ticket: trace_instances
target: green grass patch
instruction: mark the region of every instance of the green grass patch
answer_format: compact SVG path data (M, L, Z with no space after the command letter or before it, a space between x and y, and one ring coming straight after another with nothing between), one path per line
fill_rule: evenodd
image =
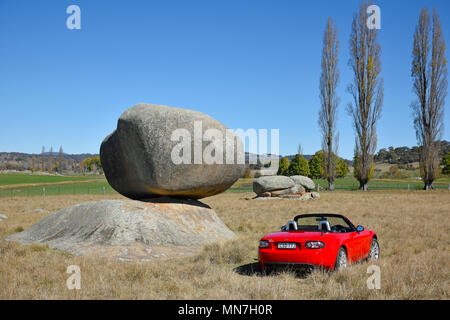
M104 179L104 176L64 176L42 175L20 174L0 174L0 186L12 185L23 184L47 184L64 182L71 181L83 181L95 179Z
M37 196L50 195L65 195L88 194L116 194L117 192L110 186L106 180L81 183L55 184L47 184L36 186L28 186L4 189L0 189L0 197L30 196Z

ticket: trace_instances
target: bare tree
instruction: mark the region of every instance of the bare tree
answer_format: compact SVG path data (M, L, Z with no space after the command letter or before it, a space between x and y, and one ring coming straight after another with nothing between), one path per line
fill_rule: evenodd
M44 172L45 170L45 148L43 145L41 155L41 171Z
M303 155L303 149L301 143L299 143L297 147L297 154L302 155Z
M48 172L51 173L52 173L53 169L53 149L51 146L49 154L48 167Z
M368 190L368 182L370 178L373 167L373 156L376 149L377 141L376 126L377 122L381 116L383 95L383 83L379 75L381 71L381 64L380 59L381 47L377 39L378 33L377 29L370 29L365 25L368 17L367 10L368 4L365 2L360 5L359 14L355 14L353 19L350 40L350 54L349 65L352 69L354 73L353 83L349 85L348 90L351 94L353 98L353 103L348 104L348 111L353 118L353 124L356 134L355 153L356 163L354 168L356 176L360 184L360 190Z
M418 100L411 105L413 112L416 135L419 146L420 169L422 178L424 182L424 190L432 189L433 182L439 173L440 165L439 157L440 147L440 141L443 131L443 119L445 98L447 93L447 74L445 54L446 47L442 32L442 28L437 11L433 9L433 26L430 25L430 17L427 8L423 8L420 14L419 21L415 31L414 38L412 67L413 89L417 96ZM430 45L430 31L432 27L432 31L431 48Z
M33 152L31 162L30 172L31 170L32 174L35 170L35 156Z
M336 132L336 112L339 101L336 93L336 89L339 79L338 61L339 47L339 42L337 38L337 27L333 25L333 20L328 17L323 42L322 65L322 71L319 86L320 90L321 108L319 112L319 124L321 129L323 141L322 143L324 152L323 157L325 172L329 185L329 190L334 190L334 182L336 163L336 158L333 154L337 154L337 146L338 144Z
M59 158L58 169L59 173L62 173L63 167L63 150L62 146L60 146L59 153Z

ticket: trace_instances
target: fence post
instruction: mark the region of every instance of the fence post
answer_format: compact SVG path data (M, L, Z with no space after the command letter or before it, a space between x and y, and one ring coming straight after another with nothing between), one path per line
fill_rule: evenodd
M46 191L44 186L42 190L43 190L43 196L45 196L45 193Z
M448 186L448 190L450 190L450 183Z
M317 183L317 192L319 192L319 187L320 189L319 183Z
M102 194L105 195L105 188L103 185L102 190Z
M408 191L410 191L410 184L408 182Z

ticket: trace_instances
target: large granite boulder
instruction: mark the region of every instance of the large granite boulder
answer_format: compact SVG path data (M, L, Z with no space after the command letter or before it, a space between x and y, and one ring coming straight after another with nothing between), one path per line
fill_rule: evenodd
M206 244L235 238L235 234L222 222L213 209L197 200L166 198L162 197L146 201L124 200L107 200L78 204L55 212L24 231L7 237L6 241L17 241L23 244L29 244L34 243L47 244L50 248L62 250L77 255L94 255L124 261L144 261L195 254Z
M221 123L209 116L197 111L149 104L137 104L123 113L118 120L117 129L102 142L100 150L101 161L105 175L110 185L121 194L132 199L142 199L163 196L179 197L197 199L214 195L222 192L229 188L242 174L245 168L245 163L237 163L237 152L243 150L243 145L241 139L229 130ZM217 134L221 135L223 139L217 139ZM232 137L228 141L225 137ZM208 159L202 155L209 155ZM216 161L220 157L222 161Z

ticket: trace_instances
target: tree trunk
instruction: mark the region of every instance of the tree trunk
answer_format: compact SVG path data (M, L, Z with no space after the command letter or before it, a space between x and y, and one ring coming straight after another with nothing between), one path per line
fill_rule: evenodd
M433 184L432 186L433 181L425 181L424 184L424 190L433 190Z
M334 191L335 189L334 185L334 181L329 181L329 191Z
M366 191L368 191L368 182L366 181L360 181L360 186L359 190Z

